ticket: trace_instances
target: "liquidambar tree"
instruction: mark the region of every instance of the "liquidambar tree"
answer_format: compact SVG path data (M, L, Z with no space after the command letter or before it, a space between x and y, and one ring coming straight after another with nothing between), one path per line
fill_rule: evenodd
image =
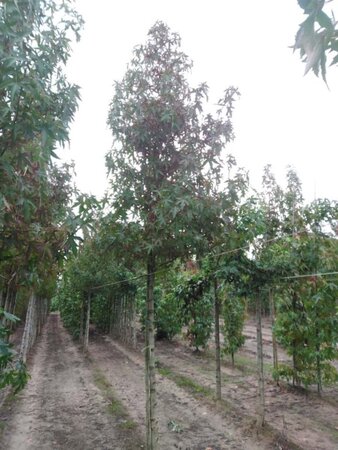
M211 212L205 199L210 197L221 175L221 152L225 143L233 138L232 128L230 120L236 89L231 88L226 91L214 116L202 113L207 94L207 84L202 84L196 88L191 88L186 77L192 66L191 60L180 50L180 38L176 33L172 33L165 24L158 22L149 31L147 44L136 47L123 80L115 83L115 92L110 108L108 123L115 139L112 151L107 155L107 165L112 177L113 206L117 220L136 220L142 229L140 238L130 250L145 263L147 274L147 305L145 354L146 372L146 405L147 449L154 449L157 445L155 406L154 307L155 272L161 263L194 251L196 243L203 241L204 225L210 227Z

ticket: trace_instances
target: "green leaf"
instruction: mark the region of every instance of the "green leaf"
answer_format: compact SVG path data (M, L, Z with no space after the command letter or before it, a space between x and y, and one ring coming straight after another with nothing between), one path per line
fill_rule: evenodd
M316 20L322 28L326 28L328 30L333 31L334 29L334 25L332 21L328 15L322 11L319 11L316 16Z
M14 323L15 323L21 320L21 319L14 315L5 311L3 313L5 318L10 321Z

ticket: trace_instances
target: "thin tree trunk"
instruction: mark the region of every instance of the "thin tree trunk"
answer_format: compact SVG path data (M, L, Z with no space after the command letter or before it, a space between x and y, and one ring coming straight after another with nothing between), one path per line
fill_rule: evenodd
M123 320L122 323L122 327L123 335L122 333L123 338L123 342L126 343L128 342L127 329L128 329L127 318L127 313L126 315L127 309L127 297L126 293L123 297L122 310L122 316Z
M217 277L214 280L214 309L215 331L215 351L216 373L216 398L219 402L221 399L221 362L220 339L220 303L218 293L218 288Z
M33 300L32 310L31 325L29 329L29 346L28 351L32 348L35 342L37 333L37 304L38 300L36 296L34 296L34 302Z
M133 348L136 348L137 342L136 323L136 310L135 297L133 294L132 301L132 340L132 344Z
M258 386L257 413L257 430L261 429L264 425L265 419L265 406L264 383L264 378L263 355L262 330L262 313L261 296L259 292L258 293L256 303L256 315L257 337L257 364Z
M91 294L89 292L88 294L87 303L86 320L84 336L84 343L83 348L84 352L88 352L89 342L89 333L90 315L91 298Z
M42 301L40 297L38 297L36 303L36 334L37 336L40 334L41 328L41 303Z
M278 351L276 338L274 330L275 320L275 302L273 294L272 289L269 289L269 297L270 307L272 326L272 336L273 358L273 364L275 380L276 380L277 384L279 383L278 366Z
M155 257L152 252L148 255L147 272L147 304L146 317L145 340L145 373L146 395L146 436L147 450L156 450L158 437L157 434L157 426L155 410L156 404L155 366L155 341L154 318L154 294L155 274L156 264Z
M4 299L2 299L2 301L4 304L3 308L5 312L10 312L9 310L9 306L11 302L11 297L13 292L11 288L12 281L13 281L16 275L16 272L14 272L11 277L9 281L7 282L6 295ZM6 319L4 317L3 322L4 325L6 323Z
M30 297L27 309L26 316L25 325L21 343L20 353L19 356L21 360L25 363L27 359L28 349L29 351L30 332L32 317L33 305L35 301L35 297L33 292Z
M109 325L108 334L110 335L112 334L113 314L113 299L111 298L110 300L111 302L109 310Z
M84 344L84 315L85 317L84 308L84 302L82 297L81 304L80 319L80 323L79 338L81 343Z
M294 387L296 383L299 386L298 369L297 346L297 343L295 337L292 342L292 353L293 373L292 383ZM294 318L298 316L297 311L297 295L295 291L293 291L292 298L292 310L294 314Z
M112 328L112 335L115 339L116 337L116 332L117 314L117 298L115 295L113 301L113 306L112 325L111 330Z
M18 293L17 290L13 299L13 302L11 306L11 311L10 311L14 316L15 314L16 307L17 301ZM10 322L9 328L12 332L14 326L16 325L12 322Z
M116 307L116 316L117 320L116 327L116 336L119 341L121 338L121 296L119 296L117 300Z
M320 360L320 346L318 342L316 344L316 350L317 354L316 358L316 362L317 382L317 391L319 396L321 396L322 390L322 374ZM319 340L319 332L317 328L316 331L316 339Z
M3 304L5 295L4 297L4 290L3 288L0 292L0 306L2 309L4 305Z
M8 312L10 300L11 294L10 283L7 288L7 290L4 306L4 311ZM5 324L6 320L6 319L4 319L3 321Z

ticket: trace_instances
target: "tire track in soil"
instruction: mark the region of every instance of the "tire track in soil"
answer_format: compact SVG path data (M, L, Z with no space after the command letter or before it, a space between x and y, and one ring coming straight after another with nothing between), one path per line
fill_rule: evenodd
M263 450L273 448L243 434L243 429L234 427L226 417L198 401L188 394L184 389L180 388L172 381L157 374L157 413L159 429L159 449L164 450L178 449L187 450L205 450L208 446L215 450ZM142 425L143 433L145 433L145 415L144 362L142 354L126 348L106 336L96 335L90 345L90 357L94 362L105 374L106 378L111 384L119 399L126 407L134 421ZM181 434L168 430L168 421L174 421L182 430Z
M58 314L51 313L41 336L36 345L30 366L31 378L27 386L12 406L0 444L0 449L9 450L105 450L111 449L122 450L126 448L121 441L113 421L107 410L107 404L92 381L92 375L83 356L77 349L70 336L63 327Z
M265 396L266 400L266 421L280 432L284 432L291 440L301 447L307 450L338 450L338 438L332 435L332 430L338 426L338 409L317 397L309 399L302 392L292 391L286 387L278 387L270 380L266 380ZM200 385L215 389L215 375L214 362L208 358L197 356L186 346L175 341L171 343L159 342L157 346L157 356L160 362L177 373L193 379ZM245 375L237 369L222 366L222 377L224 381L222 385L222 397L245 415L255 416L257 389L257 383L255 375ZM329 431L331 427L331 437Z

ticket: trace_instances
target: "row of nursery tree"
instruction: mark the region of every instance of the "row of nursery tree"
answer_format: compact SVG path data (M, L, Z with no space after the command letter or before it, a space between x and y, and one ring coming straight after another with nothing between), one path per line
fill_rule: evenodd
M239 94L236 88L229 87L217 103L208 103L207 84L191 87L188 81L193 62L182 52L180 38L161 22L150 29L147 44L136 47L124 78L116 84L108 119L115 143L106 160L111 189L102 203L101 213L93 214L91 199L77 193L71 181L72 166L55 164L58 146L67 142L69 126L74 116L79 98L79 88L67 80L64 69L70 54L71 39L78 39L82 21L69 0L8 0L0 3L0 49L1 65L0 100L0 387L10 384L21 388L28 378L24 362L47 317L51 297L55 294L65 325L88 346L90 321L100 329L135 346L139 322L144 330L147 410L147 449L156 448L155 337L171 339L183 329L194 348L207 346L212 331L215 335L217 398L221 395L220 359L222 350L232 356L243 343L242 329L246 310L256 310L259 326L262 309L275 311L275 337L292 354L292 366L279 366L275 357L275 373L303 384L317 383L319 391L324 382L336 380L336 373L330 364L336 355L337 331L336 281L337 263L337 204L323 199L304 205L300 183L293 170L288 170L286 190L279 188L268 166L265 171L262 192L252 195L246 172L238 168L233 156L225 156L225 145L233 140L232 113ZM25 323L20 354L16 355L7 340L17 316ZM264 383L261 345L259 349L260 417L264 421ZM76 233L80 227L84 240L77 255L70 254L77 249ZM258 344L262 343L258 325ZM220 331L225 339L221 346Z
M301 184L294 170L288 169L285 189L279 186L268 165L265 169L261 192L252 193L246 172L237 167L234 157L224 154L224 147L233 139L232 112L239 93L234 87L228 88L216 106L208 104L208 89L205 83L193 88L187 83L192 63L180 48L180 37L159 21L150 29L147 43L136 48L123 80L115 83L115 92L109 109L108 124L112 131L114 144L106 159L110 188L91 230L86 232L78 255L68 259L59 285L56 300L66 326L88 346L89 323L129 344L135 345L139 322L144 332L147 426L147 449L156 448L157 434L156 418L155 337L171 339L183 331L196 350L207 345L213 331L215 335L217 398L221 398L221 352L229 353L232 358L244 340L242 332L246 312L254 310L257 314L259 386L259 422L264 424L264 387L261 318L262 309L274 313L274 338L292 355L292 365L279 365L275 345L274 374L305 386L316 383L320 392L323 383L337 381L337 373L330 363L337 355L337 263L338 259L337 228L338 204L324 199L305 204L302 197Z
M79 98L79 88L68 81L65 75L65 65L70 55L70 41L79 38L82 19L73 8L70 0L60 2L51 0L10 0L0 3L0 50L1 68L0 91L0 317L0 387L11 385L18 390L27 382L26 358L47 317L50 301L55 292L57 279L64 258L68 251L76 247L75 235L81 221L72 211L71 204L76 195L72 182L72 165L55 165L57 146L67 143L69 126L74 116ZM8 342L9 335L20 318L24 326L21 347L18 355Z

